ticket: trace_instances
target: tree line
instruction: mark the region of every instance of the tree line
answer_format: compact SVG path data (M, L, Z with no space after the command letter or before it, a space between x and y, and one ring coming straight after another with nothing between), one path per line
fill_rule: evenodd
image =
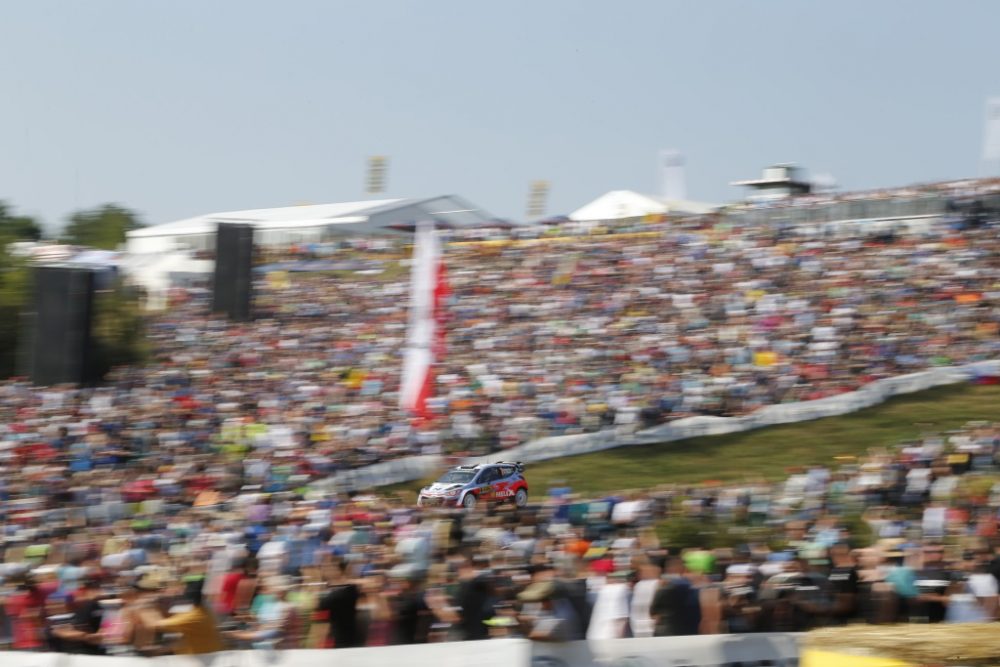
M72 213L62 231L52 236L47 235L39 220L31 216L16 213L10 205L0 199L0 378L11 377L19 372L18 355L23 336L32 334L25 328L23 315L31 305L33 284L30 261L14 252L11 244L18 242L33 242L45 239L68 245L115 251L126 240L126 232L143 226L136 213L114 203ZM104 373L116 366L140 361L146 352L139 294L118 280L111 289L96 294L93 328L94 355Z

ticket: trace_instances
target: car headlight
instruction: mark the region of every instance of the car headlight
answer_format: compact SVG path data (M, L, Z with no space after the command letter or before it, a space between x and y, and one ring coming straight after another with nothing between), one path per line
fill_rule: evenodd
M455 489L455 490L448 491L446 495L450 497L453 497L458 495L460 491L459 489Z

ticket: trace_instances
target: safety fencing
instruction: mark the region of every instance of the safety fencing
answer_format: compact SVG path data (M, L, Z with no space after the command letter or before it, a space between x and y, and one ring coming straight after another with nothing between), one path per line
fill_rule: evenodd
M679 419L653 428L631 432L619 426L593 433L541 438L490 456L468 459L466 464L498 459L528 463L601 451L624 446L637 446L670 442L696 437L737 433L764 427L843 415L880 404L893 397L941 386L969 381L979 377L1000 377L1000 359L957 366L940 367L901 376L874 381L856 391L815 400L767 406L743 417L722 417L700 416ZM318 488L329 490L354 491L424 479L436 473L446 463L442 456L426 455L402 458L348 471L343 471L317 484Z
M768 665L776 667L792 667L798 664L800 635L785 633L727 635L609 640L598 642L541 643L520 639L497 639L485 641L444 643L337 650L231 651L195 656L172 656L153 658L91 656L49 653L0 652L0 660L5 667L327 667L332 664L341 667L447 667L625 667L744 667L748 665Z

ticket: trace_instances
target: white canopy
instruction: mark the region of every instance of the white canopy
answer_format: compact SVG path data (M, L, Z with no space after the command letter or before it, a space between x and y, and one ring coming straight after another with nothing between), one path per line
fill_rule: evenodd
M678 214L699 215L708 213L715 209L718 205L681 200L670 200L626 190L610 191L575 211L568 216L573 221L601 221L640 217L652 214Z
M158 253L181 249L200 251L214 248L215 235L218 223L247 223L255 227L255 243L263 245L278 245L319 242L332 235L371 235L395 233L397 226L415 225L418 221L431 220L455 227L480 226L491 220L492 216L457 196L448 195L422 199L391 199L298 206L214 213L148 227L128 232L128 252L135 254Z
M310 205L214 213L143 228L128 233L129 240L167 235L178 235L214 233L219 222L248 223L259 229L278 229L283 228L321 226L347 221L357 221L358 213L402 201L398 199L390 199L317 205Z

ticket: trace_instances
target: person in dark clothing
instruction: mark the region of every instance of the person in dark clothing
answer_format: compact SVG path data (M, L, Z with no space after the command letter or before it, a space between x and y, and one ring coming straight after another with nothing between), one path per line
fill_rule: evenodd
M430 615L430 609L426 601L424 592L415 580L408 578L403 580L403 589L393 598L393 608L396 621L394 644L407 644L424 643L426 639L427 620Z
M783 571L770 577L761 588L759 598L762 609L762 630L773 632L799 632L806 631L818 625L828 612L830 605L827 579L807 563L802 560L792 560L785 563Z
M100 586L100 581L97 577L91 576L84 580L83 585L76 595L74 601L72 619L69 624L56 628L54 633L62 650L71 653L90 655L104 655L100 631L103 615L101 603L102 593Z
M724 612L727 623L727 628L730 633L747 633L755 630L759 621L760 610L756 598L756 591L752 584L753 569L749 564L741 563L728 568L726 576L722 583L722 591L724 602Z
M944 566L944 550L942 545L929 545L923 549L923 566L916 576L916 585L919 592L916 605L911 614L911 621L919 621L931 623L939 623L945 620L948 600L948 591L951 585L951 576Z
M836 625L845 625L853 621L858 616L859 604L858 605L860 587L858 569L853 555L848 544L838 543L830 548L832 567L827 577L830 593L832 597L830 611L830 623Z
M1000 583L1000 540L993 545L994 552L994 556L989 563L989 571Z
M579 620L580 626L584 631L589 626L592 609L587 596L588 592L586 579L565 579L557 581L557 595L562 597L571 605ZM586 637L582 633L581 636L572 638L581 640Z
M701 618L701 611L698 591L684 575L683 561L678 557L671 557L667 563L667 572L662 583L654 595L650 608L650 614L654 621L654 635L658 637L667 636L681 636L698 634Z
M357 605L360 595L360 589L356 584L347 580L341 567L335 566L333 577L329 583L331 589L319 600L317 611L324 615L329 624L329 638L335 648L349 648L361 646L357 620Z
M789 581L793 586L793 604L795 616L795 625L796 631L807 631L822 625L829 616L833 605L832 601L833 597L831 583L825 570L826 563L824 559L804 560L797 561L798 574Z
M459 568L459 584L455 602L461 610L459 627L462 639L466 641L487 639L489 635L485 621L493 617L494 612L489 578L476 570L468 560L463 560Z

